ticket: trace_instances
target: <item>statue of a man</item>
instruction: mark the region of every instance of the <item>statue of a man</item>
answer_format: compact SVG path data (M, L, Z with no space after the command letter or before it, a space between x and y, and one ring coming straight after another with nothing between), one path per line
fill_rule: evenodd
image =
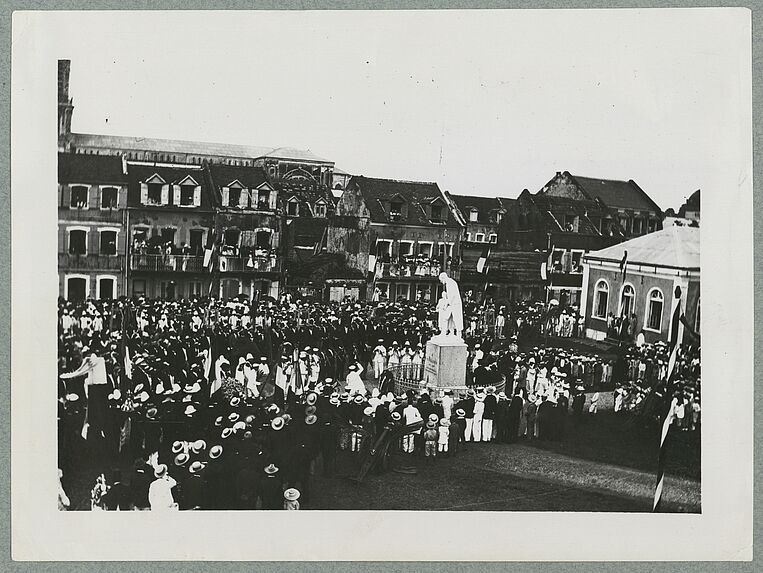
M451 278L443 271L439 276L439 280L443 284L448 304L447 309L444 313L443 319L447 318L447 329L451 335L462 338L463 330L463 313L462 302L458 285L455 280Z

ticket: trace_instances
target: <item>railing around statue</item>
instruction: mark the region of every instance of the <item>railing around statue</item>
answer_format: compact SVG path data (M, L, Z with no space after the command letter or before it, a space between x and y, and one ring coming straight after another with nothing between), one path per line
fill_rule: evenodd
M402 365L390 366L388 369L394 380L395 394L400 395L410 390L419 391L423 390L426 386L424 370L424 364L418 365ZM473 382L473 377L467 374L466 381L466 385L462 387L454 387L453 389L457 391L472 387L477 387ZM505 391L506 383L502 380L494 385L496 394ZM436 387L436 395L439 396L449 388L443 387Z

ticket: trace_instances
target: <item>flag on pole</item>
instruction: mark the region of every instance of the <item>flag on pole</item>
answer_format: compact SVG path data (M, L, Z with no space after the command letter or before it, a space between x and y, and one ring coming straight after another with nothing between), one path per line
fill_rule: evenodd
M625 280L627 269L627 250L624 250L624 254L622 259L620 263L621 279L623 283Z
M124 375L128 380L132 381L132 372L133 366L132 361L130 355L129 346L125 340L124 347L123 361L124 363ZM124 334L122 338L125 338Z
M682 330L683 324L681 321L681 291L680 287L676 287L675 298L678 299L673 314L671 321L671 332L669 346L670 354L667 371L667 380L669 381L672 375L676 363L679 346L680 346L681 336L680 330Z
M667 388L666 394L670 402L663 421L660 438L656 484L653 502L653 512L659 512L661 508L661 498L664 487L664 482L666 447L666 440L671 425L675 417L679 399L671 396L672 380L681 339L681 287L676 285L675 292L676 304L671 321L671 331L669 347L670 351L666 381Z
M209 270L211 273L213 269L213 261L215 250L216 250L215 229L209 229L207 236L207 242L204 253L203 266Z
M490 253L490 247L486 246L483 250L477 262L476 269L478 273L485 274L487 273L487 265Z

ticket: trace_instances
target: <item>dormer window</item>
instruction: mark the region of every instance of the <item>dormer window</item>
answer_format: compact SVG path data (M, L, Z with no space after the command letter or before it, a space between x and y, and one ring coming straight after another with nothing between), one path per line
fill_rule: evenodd
M190 206L194 205L195 186L191 185L181 185L180 206Z
M501 220L501 215L500 211L492 211L490 217L490 221L495 224L500 224Z
M443 222L443 208L441 204L433 204L431 207L431 220L434 222Z
M258 201L257 206L259 210L266 210L270 209L270 190L266 188L262 188L258 190Z
M478 220L478 214L479 214L477 209L472 208L469 213L469 220L472 222L477 222Z
M148 204L159 205L162 203L162 184L158 183L148 183Z
M297 199L293 198L288 201L287 206L287 215L297 217L295 216L299 216L299 204Z
M229 190L229 198L228 205L232 207L236 207L240 204L242 188L232 187Z
M324 218L326 217L327 209L326 202L320 201L314 205L314 216Z

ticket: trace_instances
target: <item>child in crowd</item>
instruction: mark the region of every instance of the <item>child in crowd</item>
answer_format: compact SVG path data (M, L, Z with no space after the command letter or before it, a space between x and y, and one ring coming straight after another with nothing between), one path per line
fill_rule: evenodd
M444 455L445 457L449 457L450 426L450 422L447 418L443 418L440 422L439 434L438 439L438 446L437 450L439 455L440 454Z
M423 435L424 441L424 455L431 463L436 455L437 451L438 438L437 423L433 421L428 421Z

